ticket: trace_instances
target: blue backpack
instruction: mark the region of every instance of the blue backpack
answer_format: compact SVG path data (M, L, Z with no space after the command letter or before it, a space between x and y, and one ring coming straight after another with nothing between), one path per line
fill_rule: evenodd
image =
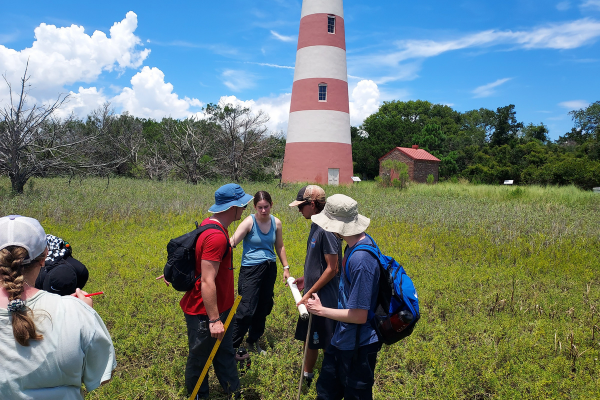
M372 240L373 245L359 245L352 249L346 260L345 273L348 278L348 261L355 252L360 250L369 252L379 261L380 269L379 290L377 304L374 314L371 310L369 316L381 342L389 345L395 343L411 334L420 317L418 296L414 284L401 265L390 256L383 255L372 237L367 234L365 235Z

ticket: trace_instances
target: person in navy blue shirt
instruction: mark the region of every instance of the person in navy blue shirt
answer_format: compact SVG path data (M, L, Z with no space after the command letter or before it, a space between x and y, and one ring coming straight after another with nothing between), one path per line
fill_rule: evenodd
M338 305L337 309L324 307L316 294L307 301L307 310L313 314L338 321L330 346L326 349L320 375L317 384L317 399L372 399L372 389L374 382L374 373L378 352L382 345L371 322L377 303L380 269L378 261L370 252L358 251L349 260L343 259L339 286ZM345 254L349 254L354 246L373 243L364 232L370 224L370 219L359 214L357 202L348 196L337 194L328 198L323 212L312 217L312 221L328 232L332 232L344 240L349 244Z

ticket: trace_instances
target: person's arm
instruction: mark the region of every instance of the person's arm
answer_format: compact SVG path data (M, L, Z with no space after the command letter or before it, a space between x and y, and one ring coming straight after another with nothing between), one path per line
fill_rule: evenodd
M308 311L312 314L338 321L347 323L360 324L366 323L368 316L368 310L362 309L336 309L323 307L317 294L315 293L306 303Z
M253 220L252 216L248 216L241 222L233 235L230 239L231 246L235 248L245 237L252 228L253 224Z
M311 298L312 294L316 294L319 290L325 286L329 281L335 277L338 272L338 254L325 254L324 256L327 263L327 267L323 273L314 285L306 292L301 300L296 304L306 303L307 300Z
M224 336L224 327L222 321L218 318L220 317L217 304L217 293L215 280L220 266L220 262L205 260L201 260L201 289L202 297L207 313L209 320L218 320L213 323L209 323L209 328L211 333L211 337L222 340Z
M87 304L88 306L93 307L93 303L92 298L84 296L88 294L88 293L78 288L76 288L76 292L74 293L75 297Z
M276 227L276 231L275 250L281 262L283 267L288 267L283 270L283 277L285 283L287 280L290 277L289 266L283 242L282 231L282 225L281 221L277 218L275 218Z

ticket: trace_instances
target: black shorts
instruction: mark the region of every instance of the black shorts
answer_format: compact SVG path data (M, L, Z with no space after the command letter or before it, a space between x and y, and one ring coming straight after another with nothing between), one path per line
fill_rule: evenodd
M313 314L309 342L309 349L325 349L330 343L334 333L337 321L314 315ZM299 316L295 334L295 339L305 342L308 326L308 320L302 320Z

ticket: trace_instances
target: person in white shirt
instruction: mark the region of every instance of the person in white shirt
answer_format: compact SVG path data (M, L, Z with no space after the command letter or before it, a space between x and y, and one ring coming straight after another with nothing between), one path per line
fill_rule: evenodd
M116 366L114 346L103 321L93 309L91 299L84 297L86 293L77 288L76 296L61 296L36 289L33 285L47 255L46 234L36 219L12 215L0 218L0 358L2 365L0 372L0 399L83 399L81 388L83 382L87 391L91 391L110 379L112 372Z

